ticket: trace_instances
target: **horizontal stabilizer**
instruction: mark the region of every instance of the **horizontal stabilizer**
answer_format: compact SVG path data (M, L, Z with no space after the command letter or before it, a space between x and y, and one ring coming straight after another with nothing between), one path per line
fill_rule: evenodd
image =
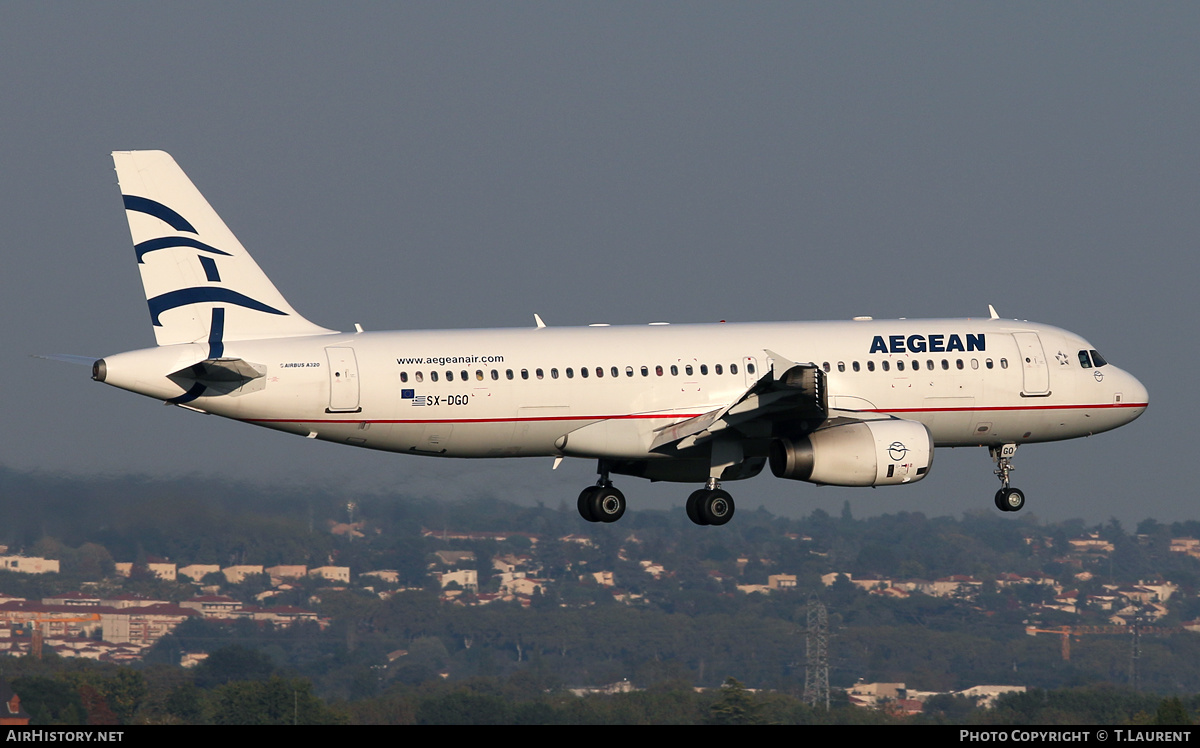
M261 379L266 374L266 367L251 364L241 359L207 359L169 374L168 378L186 391L184 395L170 401L176 404L186 403L203 396L231 395L235 396L263 389L265 383Z

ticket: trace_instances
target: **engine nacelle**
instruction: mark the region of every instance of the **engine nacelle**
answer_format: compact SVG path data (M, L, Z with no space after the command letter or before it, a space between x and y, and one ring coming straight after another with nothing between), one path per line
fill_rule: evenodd
M934 447L931 435L924 425L914 421L894 419L849 423L822 428L798 439L779 439L772 443L770 450L770 464L773 474L777 477L820 484L844 486L870 486L904 484L918 481L927 475L932 464Z

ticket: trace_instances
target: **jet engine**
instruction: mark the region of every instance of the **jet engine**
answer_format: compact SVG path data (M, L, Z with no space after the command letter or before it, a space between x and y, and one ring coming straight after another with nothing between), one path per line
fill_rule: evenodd
M777 439L771 445L769 459L772 472L777 477L820 484L844 486L870 486L904 484L917 481L926 476L933 461L934 445L928 429L922 423L900 419L861 421L825 426L797 439Z

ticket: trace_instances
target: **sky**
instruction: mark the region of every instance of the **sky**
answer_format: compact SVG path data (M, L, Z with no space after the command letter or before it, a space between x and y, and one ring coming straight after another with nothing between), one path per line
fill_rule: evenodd
M1130 426L1087 439L1021 448L1013 477L1038 519L1200 520L1192 463L1197 405L1197 241L1200 236L1200 5L1192 3L718 3L700 2L0 3L0 299L6 391L0 402L0 467L58 475L196 476L438 498L489 496L558 507L594 480L595 463L579 460L456 461L413 458L300 439L174 408L90 381L90 371L31 354L108 355L154 343L110 156L112 150L161 149L170 151L295 308L317 324L345 330L512 327L580 324L983 316L991 303L1002 316L1049 323L1077 332L1149 387L1151 408ZM904 510L939 515L995 510L993 464L984 449L939 450L931 477L913 486L875 489L821 488L765 476L726 485L744 509L800 515L850 506L857 517ZM631 509L681 507L692 486L621 479Z

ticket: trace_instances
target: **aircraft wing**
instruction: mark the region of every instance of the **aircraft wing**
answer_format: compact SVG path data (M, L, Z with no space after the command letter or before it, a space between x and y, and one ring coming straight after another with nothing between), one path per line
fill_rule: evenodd
M803 420L818 424L826 421L830 414L827 404L824 373L815 363L795 363L768 349L767 354L772 363L771 368L758 380L737 398L725 406L658 430L650 446L651 451L664 452L684 450L705 442L728 429L757 433L767 431L777 422Z

